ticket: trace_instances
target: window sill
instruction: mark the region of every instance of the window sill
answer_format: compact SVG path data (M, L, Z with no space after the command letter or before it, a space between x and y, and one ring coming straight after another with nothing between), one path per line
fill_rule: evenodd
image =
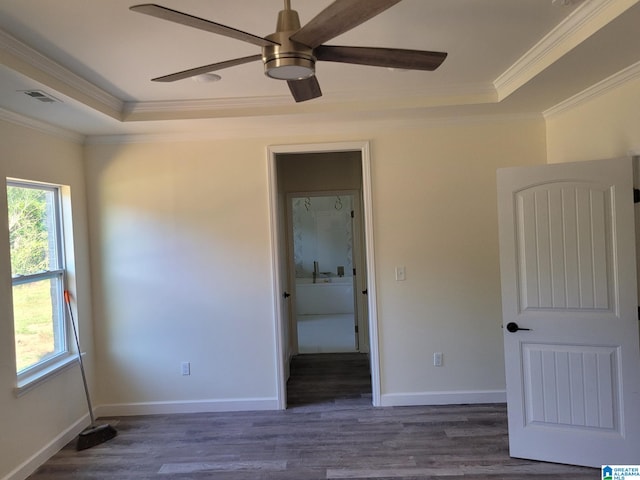
M20 397L42 383L75 365L78 361L77 355L74 354L65 356L58 361L41 370L33 373L18 380L14 389L14 394L16 397Z

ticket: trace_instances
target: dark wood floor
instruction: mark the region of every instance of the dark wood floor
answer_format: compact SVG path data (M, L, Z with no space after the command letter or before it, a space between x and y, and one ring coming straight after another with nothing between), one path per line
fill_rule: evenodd
M119 432L117 437L101 445L79 452L75 451L74 444L68 445L29 478L36 480L89 479L106 480L175 479L266 480L369 479L527 480L546 479L594 480L600 478L599 470L513 459L508 456L506 416L506 407L502 404L450 406L376 408L371 406L371 388L366 357L358 354L335 355L325 354L296 357L293 362L288 390L289 409L282 411L143 416L102 419L115 426Z
M338 403L348 400L351 404L359 403L365 406L370 406L372 401L371 390L371 380L369 362L367 355L346 353L347 354L307 354L294 357L291 363L290 379L287 385L287 403L290 408L306 405L316 405Z

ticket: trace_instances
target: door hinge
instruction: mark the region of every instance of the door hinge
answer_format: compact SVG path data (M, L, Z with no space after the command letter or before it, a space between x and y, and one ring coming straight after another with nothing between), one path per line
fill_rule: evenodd
M640 320L640 305L638 308L638 320Z
M351 218L354 218L355 217L354 212L354 210L351 210L350 214L351 216Z
M634 188L633 191L633 196L634 202L635 204L640 203L640 189Z
M355 332L356 334L360 332L359 331L358 325L355 325Z
M356 270L357 269L353 268L353 276L356 276Z

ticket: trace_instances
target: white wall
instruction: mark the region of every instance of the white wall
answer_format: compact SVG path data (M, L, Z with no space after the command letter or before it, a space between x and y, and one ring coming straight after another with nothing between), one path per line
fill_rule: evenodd
M636 78L614 89L552 116L547 119L548 162L552 163L613 158L640 154L640 78Z
M266 146L270 144L335 142L371 138L374 212L383 400L387 404L438 402L441 392L457 392L457 401L503 399L504 385L496 215L495 170L499 166L545 163L544 122L540 119L484 119L478 122L404 124L394 129L362 124L358 133L261 138L89 146L87 152L96 318L100 383L99 400L104 413L125 413L244 408L275 408L276 374ZM445 352L444 368L431 367L433 351ZM394 281L394 265L407 267L407 281ZM180 376L180 361L192 361L192 376Z
M23 478L34 468L70 440L80 429L88 424L86 400L83 392L80 371L76 365L53 377L18 398L13 394L16 382L11 293L11 276L5 190L3 185L0 191L0 423L2 430L0 437L0 479L10 474L16 478ZM74 228L75 264L68 265L76 283L75 295L78 305L78 318L81 341L86 352L87 374L94 383L91 298L84 176L81 145L0 120L0 179L2 186L7 176L70 186Z

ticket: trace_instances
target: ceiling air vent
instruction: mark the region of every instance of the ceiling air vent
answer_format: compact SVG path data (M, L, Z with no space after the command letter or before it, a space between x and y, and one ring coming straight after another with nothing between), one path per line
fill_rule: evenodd
M34 99L39 101L43 103L60 103L62 101L45 92L40 90L28 90L22 92Z

